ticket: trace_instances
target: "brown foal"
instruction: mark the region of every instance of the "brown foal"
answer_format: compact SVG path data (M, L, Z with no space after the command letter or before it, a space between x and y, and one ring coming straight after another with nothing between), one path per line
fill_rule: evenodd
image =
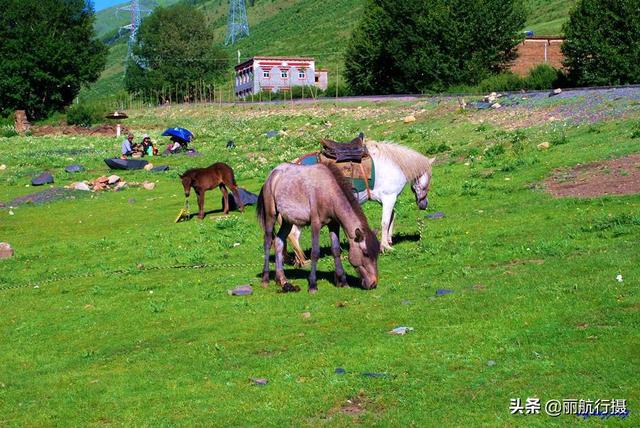
M240 211L244 212L244 206L239 194L233 171L231 167L225 163L217 162L206 168L196 168L188 170L180 176L184 189L186 199L185 204L188 210L189 205L188 200L191 188L196 192L199 209L198 218L204 219L204 201L205 191L219 187L223 195L224 201L223 213L227 214L229 210L228 192L227 188L231 189Z

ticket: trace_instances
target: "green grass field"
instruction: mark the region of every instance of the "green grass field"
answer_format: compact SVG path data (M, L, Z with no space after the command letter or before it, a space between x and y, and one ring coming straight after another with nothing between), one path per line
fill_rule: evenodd
M369 426L566 426L580 423L576 416L509 415L510 399L626 399L631 414L626 420L608 419L607 425L636 426L640 423L640 332L639 195L557 199L544 192L541 184L555 169L639 152L638 140L631 138L640 118L636 105L626 103L627 112L607 121L578 126L541 120L515 131L516 110L458 113L455 100L428 99L406 102L191 106L131 111L128 124L139 137L148 131L157 142L164 127L180 125L194 130L201 157L152 158L153 163L171 166L167 173L115 172L130 182L153 180L157 188L76 194L75 199L0 209L0 241L10 242L17 254L0 262L0 426L100 426L104 425L199 426ZM177 173L220 160L232 165L240 185L256 193L269 172L275 165L316 149L320 137L349 140L361 130L373 139L394 141L437 156L428 212L443 211L447 217L429 221L406 188L397 204L395 250L379 258L380 283L376 290L338 289L331 284L333 264L326 251L319 263L319 293L281 294L259 286L262 263L262 237L253 208L222 217L219 190L208 192L206 206L211 213L202 221L173 222L184 201ZM47 168L55 174L55 186L111 174L101 159L117 154L121 140L107 137L51 136L0 138L5 170L0 170L0 202L43 189L28 186L32 175ZM556 107L583 108L584 98L559 101L547 97L530 108L532 117ZM372 202L363 206L373 228L379 227L380 206ZM254 285L254 295L234 298L226 291L240 284ZM287 268L289 279L306 290L306 270ZM69 163L82 163L88 171L73 175L62 170ZM402 337L386 333L396 326L410 326L416 330ZM269 139L264 133L284 129L287 134ZM404 125L402 118L413 112L418 121ZM268 385L253 385L251 378L268 378ZM552 141L549 151L535 149L543 141ZM453 293L436 298L436 289L451 289ZM618 111L620 99L601 108ZM301 242L308 251L311 242L307 231ZM235 151L224 148L230 138L237 144ZM384 373L385 377L365 377L363 372ZM329 245L326 230L321 245ZM591 418L589 427L603 423Z

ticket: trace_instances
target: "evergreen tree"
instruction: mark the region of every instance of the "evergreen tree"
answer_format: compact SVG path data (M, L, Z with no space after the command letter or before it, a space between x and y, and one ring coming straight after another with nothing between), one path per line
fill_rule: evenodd
M105 66L107 49L102 43L94 39L94 13L92 4L83 0L0 0L0 114L7 115L16 109L25 109L30 118L41 118L71 103L83 85L95 81Z
M214 33L207 24L205 15L198 9L186 3L181 3L165 8L158 8L142 22L138 34L137 42L133 49L134 59L129 62L125 77L125 85L128 91L147 93L170 93L180 97L193 95L196 85L204 83L210 84L223 75L229 65L228 56L224 50L214 47Z
M640 34L640 0L581 0L577 4L564 28L566 39L562 46L569 78L572 83L579 86L598 85L614 85L640 82L640 44L637 39Z
M521 32L525 19L525 9L520 0L369 0L364 16L354 31L346 52L346 78L353 91L361 94L412 93L424 91L438 91L455 84L474 84L494 73L501 72L516 55L516 47L523 37Z

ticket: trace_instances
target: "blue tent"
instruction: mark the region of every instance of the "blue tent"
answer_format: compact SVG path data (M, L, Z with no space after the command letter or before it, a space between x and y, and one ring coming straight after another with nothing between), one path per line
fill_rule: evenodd
M168 128L160 135L165 136L172 136L180 139L186 142L190 142L193 138L193 133L185 128L176 127L174 128Z

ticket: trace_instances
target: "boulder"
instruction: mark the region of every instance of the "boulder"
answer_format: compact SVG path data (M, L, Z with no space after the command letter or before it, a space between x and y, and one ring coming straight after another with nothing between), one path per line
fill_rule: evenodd
M546 150L550 148L550 143L548 142L544 142L537 145L538 150Z
M120 177L116 175L112 175L108 177L108 179L107 183L110 185L116 184L116 183L120 181Z
M149 171L153 169L154 167L152 163L148 163L148 164L144 166L144 169L147 171Z
M253 293L253 288L249 285L240 285L233 289L229 290L228 289L228 294L231 295L239 296L250 295Z
M91 189L89 185L87 183L83 182L76 182L69 185L69 188L76 190L87 191L91 191Z
M7 166L5 164L1 164L3 165L0 165L0 170L6 170Z
M0 242L0 259L12 257L14 255L14 251L10 244L5 242Z
M66 167L65 166L65 171L71 173L80 172L85 170L85 168L81 165L77 164L73 164Z
M549 95L549 97L552 97L558 95L562 93L562 89L560 88L555 88Z
M415 116L411 115L407 116L403 119L404 124L405 123L411 123L416 121L416 120Z
M45 172L32 179L31 183L35 186L38 186L46 184L50 184L54 182L54 179L51 173L47 172Z
M155 187L155 183L153 182L145 181L142 183L142 187L147 190L153 190Z

